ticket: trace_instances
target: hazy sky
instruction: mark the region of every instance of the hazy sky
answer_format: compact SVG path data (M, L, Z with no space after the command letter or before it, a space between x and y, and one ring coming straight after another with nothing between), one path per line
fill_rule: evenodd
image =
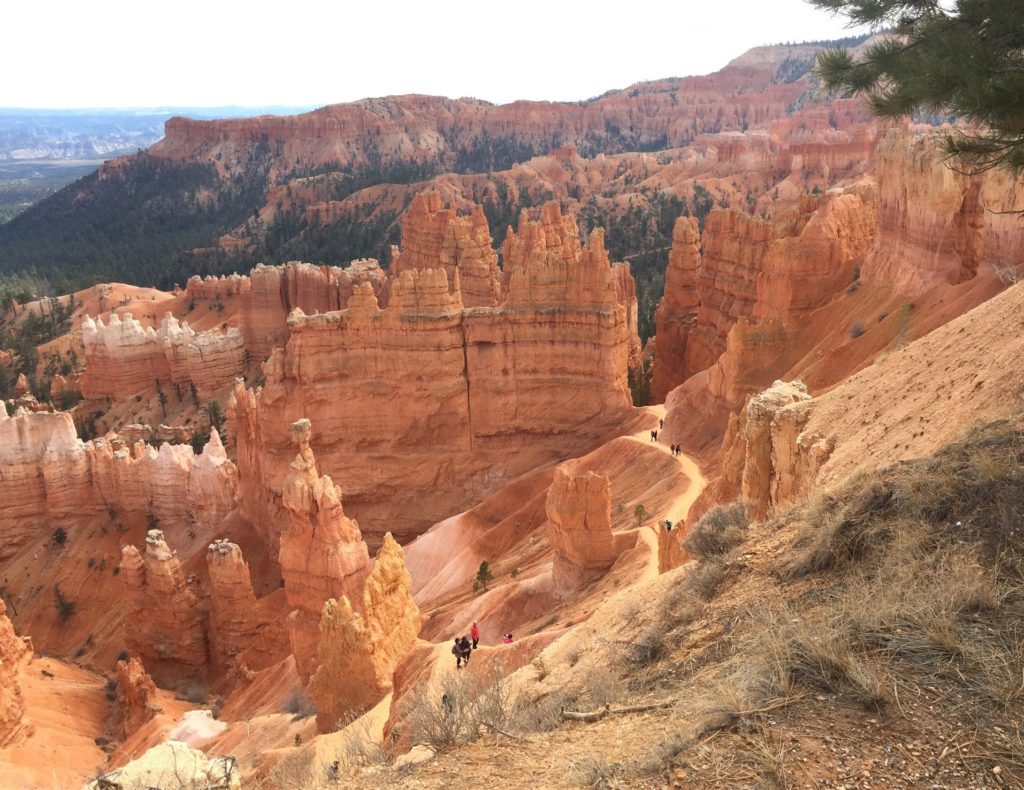
M420 93L477 97L500 103L519 98L577 100L647 79L709 73L747 49L760 44L848 36L844 23L801 0L619 0L607 3L548 0L414 2L277 0L273 1L183 0L176 2L52 0L44 4L21 2L4 3L0 107L115 107L175 105L320 105L385 94Z

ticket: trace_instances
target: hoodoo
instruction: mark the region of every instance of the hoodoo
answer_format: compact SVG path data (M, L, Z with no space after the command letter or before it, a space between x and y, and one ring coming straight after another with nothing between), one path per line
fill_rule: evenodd
M319 666L310 681L309 690L318 710L318 721L321 731L333 730L345 716L362 712L380 701L391 688L393 673L400 660L412 649L420 628L420 614L411 592L411 578L405 568L402 549L388 533L385 538L361 595L361 611L354 611L348 597L327 600L320 621L320 636L318 652Z
M166 543L162 530L151 530L146 534L145 551L141 554L135 546L123 547L120 568L125 591L127 610L125 619L128 646L142 657L149 672L159 679L177 676L200 677L205 674L207 662L207 648L203 613L193 592L189 586L179 560Z
M611 487L609 477L591 472L574 473L564 464L557 468L546 499L547 535L555 553L552 571L557 587L566 590L576 590L584 587L607 571L617 555L611 527Z
M315 669L321 610L327 600L346 597L361 606L363 585L371 569L368 551L356 522L345 515L341 500L341 491L328 476L319 476L316 460L310 447L311 427L309 419L302 419L292 424L291 431L298 453L291 465L291 473L285 482L282 502L290 517L280 541L280 562L288 603L293 609L290 625L293 652L300 675L306 680Z
M387 530L406 541L480 492L464 483L476 479L488 490L542 463L558 460L612 432L632 415L627 379L628 325L601 232L592 232L589 246L581 245L576 223L549 203L536 221L526 211L504 244L503 297L499 306L469 308L463 300L462 268L435 257L415 221L405 224L416 252L392 281L387 305L382 308L368 283L356 287L346 309L312 315L296 310L289 318L289 340L265 365L266 385L255 390L235 389L229 433L236 437L243 488L240 503L244 514L274 542L290 441L283 427L304 415L317 426L317 462L345 491L346 507L356 513L370 546L378 546ZM417 513L395 507L412 495L418 500ZM424 198L417 211L438 213L435 204Z

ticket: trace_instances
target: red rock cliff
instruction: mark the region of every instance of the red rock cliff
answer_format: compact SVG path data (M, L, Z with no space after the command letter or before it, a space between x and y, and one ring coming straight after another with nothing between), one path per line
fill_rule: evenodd
M940 134L922 134L893 130L879 143L876 154L879 201L879 241L865 262L862 275L869 281L884 283L912 297L938 283L962 283L974 277L982 266L1017 264L1024 258L1024 239L1016 212L1020 210L1019 182L1000 170L977 176L963 176L944 164Z
M504 298L498 307L464 308L459 267L451 280L444 268L405 268L391 283L388 305L382 309L369 282L357 285L346 309L310 316L296 310L289 319L289 342L265 364L266 385L253 392L238 387L229 413L242 471L241 507L273 547L279 534L280 498L292 450L286 426L304 416L316 425L318 463L345 492L346 507L358 514L365 535L376 545L388 530L402 541L490 489L547 459L556 460L618 424L631 413L626 374L628 355L627 322L600 231L593 233L588 247L581 246L576 224L553 204L543 208L539 221L524 216L505 242ZM413 494L420 512L413 516L403 504Z
M27 643L17 636L8 617L5 603L0 599L0 748L7 747L31 732L31 726L25 717L25 703L19 679L19 675L24 665L31 656L31 649Z

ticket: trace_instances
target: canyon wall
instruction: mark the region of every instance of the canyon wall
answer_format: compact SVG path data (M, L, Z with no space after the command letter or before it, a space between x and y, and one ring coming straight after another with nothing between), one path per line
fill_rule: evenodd
M221 313L229 303L233 306L218 329L197 332L187 322L167 313L157 327L146 326L130 314L111 314L106 321L86 315L81 324L85 369L78 386L84 398L122 400L156 387L195 386L197 400L204 402L213 401L245 373L251 362L263 361L274 348L283 346L288 340L287 316L296 307L310 313L334 311L346 306L357 283L369 282L382 302L387 300L387 278L375 260L359 260L344 268L295 262L273 267L259 265L246 276L190 278L182 295L188 313L200 302L209 302L212 311Z
M148 513L164 525L186 525L211 530L235 507L236 467L228 458L215 430L200 456L196 456L190 446L162 444L159 450L139 442L129 447L119 440L97 439L86 443L78 439L70 413L26 413L11 417L0 409L0 500L5 504L0 511L0 561L6 560L53 528L52 523L96 516L107 510L124 513Z
M855 374L826 393L812 399L801 382L777 382L751 399L746 408L732 419L722 446L722 473L708 489L706 501L750 500L753 517L762 518L806 498L814 491L842 482L854 473L875 470L900 461L927 456L961 436L971 426L1017 415L1024 389L1024 368L1004 362L1024 355L1024 284L1018 284Z
M892 128L878 142L870 174L819 195L802 195L794 210L782 210L770 219L758 219L733 210L713 211L707 219L699 255L691 221L679 220L666 277L666 293L656 315L658 331L652 386L654 398L667 397L666 438L700 451L719 445L730 415L776 378L804 377L812 387L829 387L868 363L885 348L902 345L990 297L1000 287L996 274L1006 277L1024 254L1012 212L1016 205L1015 181L997 171L969 177L954 172L941 160L941 134Z
M771 219L761 219L733 209L711 211L698 250L695 220L683 217L677 221L666 276L666 291L656 313L658 339L652 375L652 398L662 400L669 391L699 372L720 363L717 395L724 396L729 408L737 408L753 390L738 381L744 372L759 366L758 360L722 361L726 351L742 357L751 346L744 341L767 330L785 343L784 329L795 318L823 307L855 281L876 237L877 211L874 190L869 186L837 188L820 197L808 196L794 209ZM772 343L756 352L766 359L771 358Z
M809 92L807 73L819 46L794 45L757 48L714 74L649 82L579 103L521 101L498 106L480 100L411 95L368 99L291 116L208 121L180 118L167 120L164 139L148 149L147 155L159 160L205 162L226 175L246 167L254 159L270 156L281 163L275 170L281 171L294 162L351 171L417 167L460 171L493 169L496 163L524 159L566 145L575 145L592 153L679 147L703 134L746 129L789 115L797 105L817 110L820 129L846 128L867 116L861 102L838 101L833 108ZM104 167L105 174L117 171L118 161Z
M626 376L629 348L627 321L600 230L583 247L575 220L562 216L556 203L544 206L537 220L525 213L504 243L500 306L467 307L462 294L462 266L443 264L444 245L411 219L425 217L430 227L444 219L433 201L424 201L405 227L417 241L404 269L391 281L387 305L382 308L370 283L357 284L346 309L311 315L296 309L288 319L289 339L264 365L265 385L252 391L237 385L229 413L241 471L241 508L273 547L278 544L282 522L281 494L292 450L288 426L302 417L316 425L315 446L320 465L342 491L372 546L389 530L401 541L528 469L567 456L618 426L632 414ZM414 516L402 503L415 491L419 512ZM468 221L482 235L482 217L475 212Z
M982 266L1015 266L1024 258L1024 239L1018 219L1022 206L1019 194L1019 181L1000 169L975 176L963 175L945 165L940 133L915 133L892 130L880 142L875 153L879 196L879 243L864 262L863 278L886 284L912 297L935 285L963 283L974 277Z
M86 367L80 382L82 396L92 399L124 399L156 386L193 385L200 400L207 401L232 384L245 370L247 357L242 335L238 329L197 333L187 324L167 313L158 329L146 327L132 317L112 314L107 323L86 316L81 325Z

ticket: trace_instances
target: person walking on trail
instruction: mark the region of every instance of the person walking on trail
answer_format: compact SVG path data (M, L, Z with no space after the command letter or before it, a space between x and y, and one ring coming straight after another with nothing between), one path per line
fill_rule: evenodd
M663 429L664 427L664 419L662 418L663 419L659 419L659 429Z
M511 632L504 635L502 640L503 644L511 644L513 641L513 636Z
M472 640L472 649L475 650L477 649L480 638L480 632L477 621L474 621L471 626L470 633Z
M454 644L451 651L456 658L457 664L457 669L461 669L464 664L468 665L471 651L469 639L465 636L462 636L460 640L459 636L454 638Z

